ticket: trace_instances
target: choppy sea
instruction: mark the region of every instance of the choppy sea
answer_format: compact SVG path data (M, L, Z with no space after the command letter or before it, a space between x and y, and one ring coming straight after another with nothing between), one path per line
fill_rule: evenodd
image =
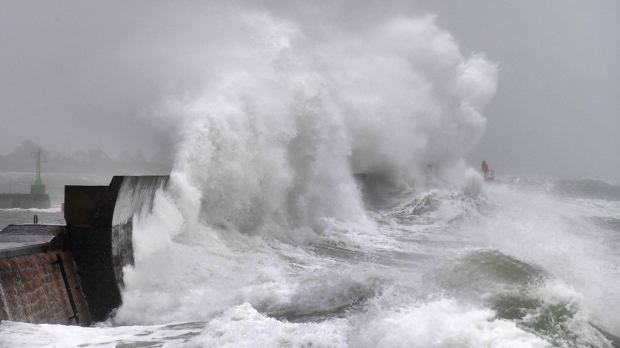
M158 195L152 214L133 225L137 264L124 270L123 304L111 319L89 328L54 325L38 325L6 321L0 324L0 347L612 347L601 331L620 333L620 197L617 187L597 181L562 181L503 177L491 184L473 180L460 190L430 189L425 192L397 189L371 177L358 180L358 187L363 197L365 213L359 220L346 222L325 218L318 227L300 226L291 235L265 229L260 232L241 231L203 219L175 234L164 233L184 224L171 195ZM30 222L31 216L38 213L40 222L61 222L62 185L72 183L107 185L108 178L56 174L44 177L53 201L51 210L0 210L1 224ZM1 174L4 183L27 174Z

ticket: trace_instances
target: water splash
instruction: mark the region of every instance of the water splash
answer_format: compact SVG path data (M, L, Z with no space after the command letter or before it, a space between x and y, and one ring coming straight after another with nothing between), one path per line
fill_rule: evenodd
M211 225L248 233L268 230L291 238L305 227L320 229L318 221L325 217L346 220L364 219L365 214L359 191L352 176L354 172L381 173L397 184L408 186L445 185L463 180L465 168L463 158L481 136L485 123L480 111L495 92L497 67L478 54L465 58L450 35L437 27L433 15L418 19L398 18L357 34L338 32L320 39L305 34L303 28L265 13L247 13L240 29L252 33L249 39L232 36L232 47L240 41L245 49L227 51L226 62L235 61L235 65L223 64L199 98L171 103L172 112L186 124L174 171L200 193L201 219Z

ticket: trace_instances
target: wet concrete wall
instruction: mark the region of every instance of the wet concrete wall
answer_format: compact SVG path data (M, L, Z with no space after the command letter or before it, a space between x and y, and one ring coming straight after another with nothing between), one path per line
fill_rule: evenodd
M83 293L86 299L91 317L95 321L105 321L112 311L121 304L121 296L114 275L111 250L111 227L95 217L99 210L104 210L106 205L114 206L117 191L107 186L65 186L65 218L69 235L69 243L78 271ZM110 214L103 212L104 217Z
M112 245L112 252L115 276L118 284L123 285L123 275L122 271L123 267L134 264L132 236L133 238L133 220L144 216L152 211L153 203L155 194L158 189L166 187L169 177L167 176L124 176L121 184L114 209L112 220L112 233L111 237Z
M11 225L0 232L0 320L8 320L35 323L90 325L91 321L105 321L122 302L121 291L122 287L123 267L133 264L133 254L132 237L134 220L151 212L156 191L167 186L168 176L118 176L113 178L109 186L65 186L65 214L66 226L52 225Z
M67 251L57 251L5 259L0 259L0 319L32 323L65 324L78 324L84 326L90 325L90 318L80 288L71 254ZM61 257L69 285L77 311L74 313L57 257Z
M81 292L80 284L70 250L62 250L66 245L66 230L61 226L31 225L11 225L4 229L0 235L0 243L5 247L0 250L0 320L8 320L32 323L69 324L88 326L91 321L86 304Z
M124 266L133 264L132 230L134 217L146 214L151 210L155 193L159 188L165 188L169 176L115 176L109 186L65 186L65 217L69 233L71 250L77 266L83 290L93 321L105 321L115 309L122 304L121 291L123 285L122 270Z

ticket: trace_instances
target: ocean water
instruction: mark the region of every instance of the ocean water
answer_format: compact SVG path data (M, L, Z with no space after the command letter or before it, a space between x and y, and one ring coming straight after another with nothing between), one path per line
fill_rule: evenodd
M620 328L620 313L614 309L620 302L620 200L586 198L557 192L552 181L505 179L490 184L474 179L462 191L432 190L424 193L388 188L379 180L368 179L360 184L368 214L364 224L326 220L321 231L310 231L303 241L260 233L244 233L199 222L192 231L171 237L161 230L171 231L184 224L169 194L159 194L152 215L135 224L136 265L125 269L124 303L112 318L91 328L4 322L0 325L0 342L3 347L610 347L610 343L591 324L612 332ZM573 182L586 188L589 182Z
M37 216L39 223L55 223L64 224L64 216L62 212L62 204L64 201L64 191L65 185L108 185L112 177L107 175L87 174L44 173L42 175L43 182L46 186L46 193L49 194L51 207L47 209L0 209L0 228L4 228L10 224L20 224L33 223L35 214ZM30 193L30 185L34 183L35 179L35 173L11 172L0 172L0 193Z
M179 125L176 161L167 190L156 193L152 213L134 220L133 240L135 265L124 268L123 305L106 321L89 328L4 322L0 323L0 347L611 347L611 343L592 324L612 333L620 333L620 201L613 194L617 188L592 181L574 182L503 177L487 184L463 160L483 135L486 121L482 113L497 87L497 65L480 54L463 55L451 35L438 27L433 16L391 19L355 33L328 28L313 32L300 24L262 12L236 12L209 23L217 33L227 33L226 45L217 40L202 92L168 100L158 117L169 118Z

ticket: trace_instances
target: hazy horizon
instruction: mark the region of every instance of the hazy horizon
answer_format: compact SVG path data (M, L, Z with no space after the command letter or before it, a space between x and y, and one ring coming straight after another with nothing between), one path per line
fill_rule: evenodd
M620 138L615 134L620 128L620 71L617 61L620 51L620 3L612 1L528 1L520 2L472 1L447 2L425 1L358 4L352 1L319 1L314 3L274 1L250 2L239 1L226 6L213 2L150 2L0 1L0 41L3 48L0 54L0 113L4 131L0 141L0 154L9 154L23 139L29 139L52 151L67 152L100 148L113 158L123 149L131 153L141 150L149 158L157 153L173 154L182 136L180 126L171 115L170 103L196 98L209 84L213 69L220 67L226 51L243 49L232 38L242 36L227 20L244 21L236 13L248 8L293 23L303 29L306 40L319 42L328 36L364 32L374 25L395 18L422 18L428 15L436 16L437 26L451 34L465 58L480 53L499 67L497 91L481 115L487 120L484 134L465 160L476 169L484 158L499 175L534 175L567 178L598 178L620 183Z

